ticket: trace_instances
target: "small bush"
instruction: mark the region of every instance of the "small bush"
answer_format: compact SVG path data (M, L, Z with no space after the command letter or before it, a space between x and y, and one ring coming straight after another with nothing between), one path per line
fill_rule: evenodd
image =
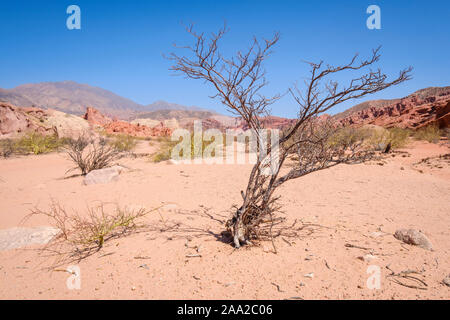
M411 131L407 129L398 128L394 127L386 130L371 130L371 134L367 141L375 150L381 151L385 149L390 142L392 149L396 149L404 147L407 145L410 134L411 136Z
M67 253L72 257L82 258L102 248L105 243L109 240L125 236L145 226L139 224L139 220L149 213L158 209L148 210L142 208L135 210L125 209L115 205L112 208L102 203L97 206L88 208L88 214L81 216L76 213L70 213L58 203L52 202L49 210L42 210L35 208L31 212L24 220L25 221L34 216L43 216L49 219L51 225L60 231L47 245L45 249L56 255L63 255ZM66 244L69 247L67 252Z
M418 140L423 140L427 141L431 143L435 143L439 141L442 133L438 126L434 125L431 125L424 127L417 130L414 135L414 138Z
M371 127L358 128L346 127L339 130L329 139L329 143L331 146L346 145L351 145L359 141L363 141L368 147L374 150L381 151L385 150L389 143L391 144L391 148L394 149L403 147L407 145L409 137L411 133L409 129L393 128L388 129L378 128L369 128Z
M362 128L345 127L338 130L328 139L328 143L330 147L346 146L351 145L359 141L363 141L371 137L372 133L370 129Z
M113 139L110 141L110 145L111 145L117 150L121 152L129 152L133 150L136 146L137 145L137 141L134 137L127 135L117 135L111 138Z
M446 128L444 131L444 136L448 139L446 140L450 141L450 128Z
M38 133L29 133L23 136L16 141L14 148L16 153L30 154L31 153L36 155L55 151L61 148L66 143L66 139L60 139L56 134L52 135L43 135Z
M156 140L159 144L159 149L156 153L152 155L152 161L155 162L160 162L169 160L171 157L172 148L177 144L178 144L178 141L171 141L171 140L167 138L160 137ZM152 144L153 146L153 142L149 142Z
M107 142L105 138L94 139L85 135L82 135L77 138L68 140L66 150L66 152L71 160L77 165L68 171L69 172L76 169L80 169L82 175L85 175L91 171L111 166L114 161L120 158L121 152Z
M16 142L11 139L1 139L0 142L0 156L6 158L10 156L16 152Z

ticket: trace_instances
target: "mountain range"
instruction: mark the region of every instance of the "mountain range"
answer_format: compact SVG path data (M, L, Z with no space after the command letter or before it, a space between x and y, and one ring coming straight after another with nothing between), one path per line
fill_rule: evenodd
M83 115L86 111L86 107L91 106L109 116L128 120L139 117L141 113L152 112L164 110L178 110L178 117L182 117L184 112L188 113L186 116L191 112L195 111L197 115L208 116L216 113L213 111L193 106L191 107L181 105L160 100L148 105L141 105L129 99L120 96L110 91L97 87L79 83L72 81L63 81L61 82L45 82L33 84L26 84L10 89L0 89L0 102L8 102L17 106L29 107L33 106L45 109L53 109L77 115Z
M218 122L228 126L235 126L238 121L232 117L221 115L213 111L193 106L186 106L159 100L149 105L142 105L104 89L84 84L80 84L73 81L64 81L60 82L46 82L21 85L12 89L0 89L0 102L7 102L17 106L29 107L33 106L45 109L53 109L67 113L78 115L84 114L88 106L93 107L109 117L126 120L145 119L159 120L176 119L180 124L189 123L197 119L205 120L210 119L213 123ZM448 120L448 98L450 94L450 86L445 87L432 87L421 89L403 98L365 101L333 116L333 118L343 123L354 124L369 123L391 125L421 126L427 123L431 119L437 117L446 124Z

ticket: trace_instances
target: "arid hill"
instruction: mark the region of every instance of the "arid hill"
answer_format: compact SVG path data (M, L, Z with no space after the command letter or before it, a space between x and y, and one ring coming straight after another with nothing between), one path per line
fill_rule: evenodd
M353 125L372 124L387 127L397 127L415 129L434 124L442 128L450 127L450 87L444 87L440 88L432 87L417 91L403 99L367 101L333 117L345 125Z

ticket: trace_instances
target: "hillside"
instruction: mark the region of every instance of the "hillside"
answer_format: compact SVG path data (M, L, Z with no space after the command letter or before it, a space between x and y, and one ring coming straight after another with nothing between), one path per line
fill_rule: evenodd
M349 116L353 114L367 109L374 108L381 108L401 102L401 98L392 99L370 100L356 105L342 112L335 115L334 116L335 119L340 120ZM439 96L450 93L450 85L445 87L430 87L418 90L407 96L409 97L416 96L422 99L425 99L434 96Z
M419 90L401 99L369 101L349 109L342 113L335 116L336 120L345 125L358 125L371 124L386 127L399 127L403 128L416 129L430 125L436 125L442 128L448 128L450 125L450 87L432 87Z

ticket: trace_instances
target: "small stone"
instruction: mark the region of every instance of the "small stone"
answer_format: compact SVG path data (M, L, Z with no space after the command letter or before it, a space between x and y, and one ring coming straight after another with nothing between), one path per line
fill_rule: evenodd
M379 237L383 235L383 232L377 231L373 232L369 235L374 238L375 238Z
M412 229L400 229L395 232L394 237L399 240L402 241L407 244L414 245L418 246L424 249L432 251L432 245L428 238L422 233L420 231Z
M308 273L303 276L309 278L313 279L314 277L314 273Z
M135 285L134 287L133 285L131 288L132 291L135 291L136 289Z
M444 278L442 282L444 283L442 284L446 284L445 285L450 287L450 273L448 276Z
M370 262L376 259L378 259L378 257L370 254L367 254L363 256L359 256L358 259L359 259L366 262Z

